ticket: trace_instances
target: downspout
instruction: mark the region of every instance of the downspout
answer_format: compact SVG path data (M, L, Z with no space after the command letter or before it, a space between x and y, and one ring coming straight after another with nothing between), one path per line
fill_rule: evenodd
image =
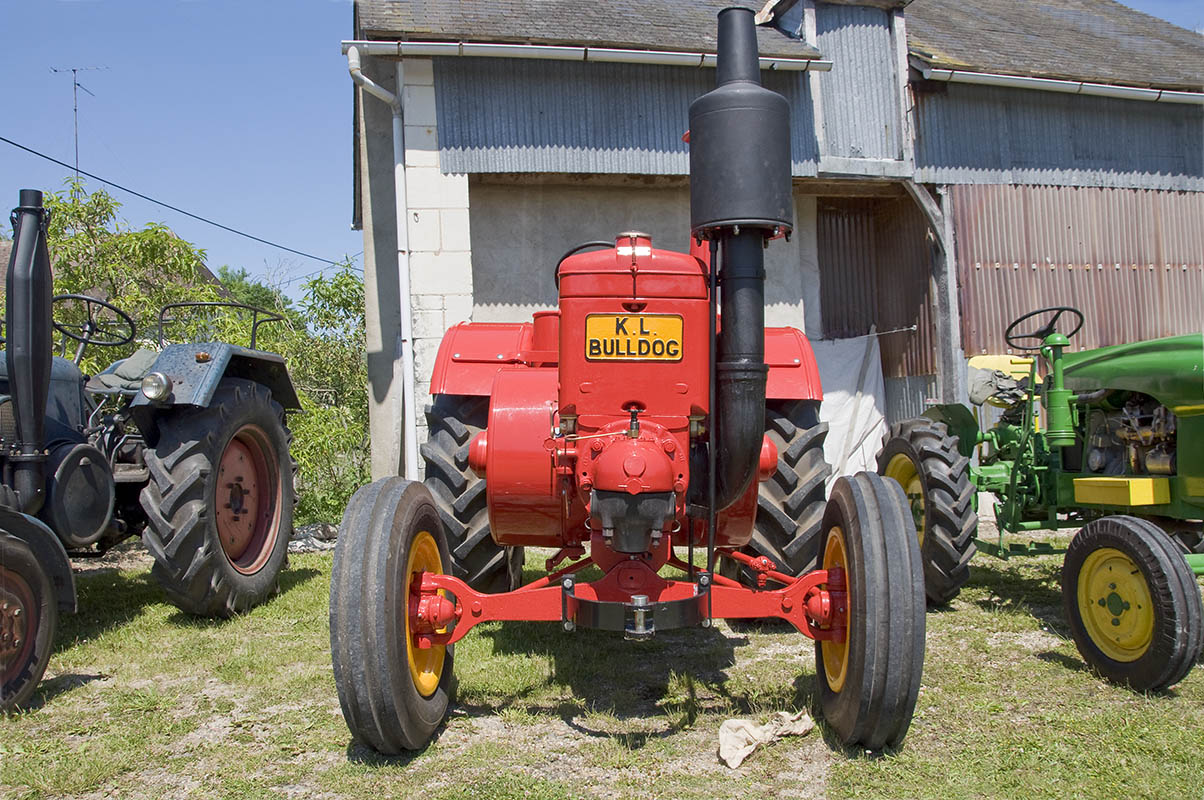
M405 177L405 149L401 89L404 84L404 62L396 61L396 94L388 91L363 74L359 50L353 46L347 49L348 68L352 79L357 86L388 105L392 112L392 132L397 249L397 269L399 286L400 328L404 445L404 478L418 481L417 425L414 410L415 387L408 235L408 206Z

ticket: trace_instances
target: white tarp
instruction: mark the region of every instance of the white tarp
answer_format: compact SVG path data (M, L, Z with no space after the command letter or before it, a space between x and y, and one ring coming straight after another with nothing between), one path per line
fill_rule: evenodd
M876 455L882 444L887 428L885 420L885 389L877 335L871 335L850 339L811 341L818 364L824 395L819 418L830 426L824 446L825 456L833 471L829 484L839 475L852 474L863 470L876 471Z

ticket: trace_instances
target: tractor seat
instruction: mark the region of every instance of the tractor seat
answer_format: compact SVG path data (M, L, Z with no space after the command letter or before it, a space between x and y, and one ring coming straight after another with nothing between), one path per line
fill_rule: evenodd
M1025 401L1033 358L1011 355L978 355L969 359L967 369L969 401L978 407L985 403L1000 408L1010 408ZM1042 377L1038 375L1036 381L1039 390Z
M133 394L139 391L142 380L154 364L160 353L153 350L141 348L127 358L116 361L102 372L88 379L86 387L89 392L100 394Z

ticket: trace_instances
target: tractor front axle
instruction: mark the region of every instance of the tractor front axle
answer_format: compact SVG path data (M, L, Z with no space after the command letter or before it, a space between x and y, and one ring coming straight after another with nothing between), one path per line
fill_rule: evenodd
M630 639L648 639L658 630L710 625L712 618L737 619L780 618L814 640L843 641L848 613L844 569L815 570L793 579L775 570L769 560L755 565L762 577L786 584L781 590L751 589L723 576L699 570L694 581L664 579L641 560L621 561L595 582L579 582L567 574L555 585L545 579L511 592L492 594L479 593L457 577L423 571L411 584L407 619L416 647L423 649L457 642L479 623L494 621L559 621L566 631L589 628L622 632Z

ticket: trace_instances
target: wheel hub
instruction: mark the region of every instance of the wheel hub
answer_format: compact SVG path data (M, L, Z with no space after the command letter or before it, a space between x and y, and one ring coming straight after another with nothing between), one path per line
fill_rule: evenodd
M923 487L919 471L912 459L903 453L898 453L890 459L885 471L885 477L893 479L903 488L908 501L915 524L919 543L923 546L925 531L925 509Z
M1153 604L1143 573L1128 555L1114 548L1100 548L1088 556L1080 573L1078 588L1079 611L1091 640L1109 659L1121 662L1133 662L1143 655L1152 643L1154 623Z
M841 641L821 641L820 649L824 665L824 671L830 689L835 692L840 692L844 686L848 670L849 644L849 629L853 623L847 611L848 594L845 594L843 606L836 610L845 617L845 635ZM838 525L829 532L822 560L824 570L841 570L842 575L846 574L848 561L843 530Z
M34 595L32 590L22 576L0 566L0 670L6 683L12 680L26 661L21 656L32 644L33 640L29 635L36 627Z
M270 447L265 433L257 426L247 425L240 429L228 443L219 461L215 497L217 509L216 519L219 538L223 551L236 570L249 574L260 568L270 555L278 534L279 476L269 455Z
M454 604L447 602L443 592L433 597L423 598L421 590L423 572L442 574L443 567L437 543L428 531L420 531L413 539L406 568L406 624L405 639L408 665L414 685L424 698L433 695L440 683L446 651L446 645L433 645L418 639L417 633L440 632L430 621L445 614L449 605L454 611Z
M1106 607L1113 616L1112 625L1117 626L1120 624L1119 617L1131 607L1129 602L1125 601L1113 590L1106 598L1102 598L1098 601L1098 605ZM1111 588L1115 589L1115 584L1111 584Z

